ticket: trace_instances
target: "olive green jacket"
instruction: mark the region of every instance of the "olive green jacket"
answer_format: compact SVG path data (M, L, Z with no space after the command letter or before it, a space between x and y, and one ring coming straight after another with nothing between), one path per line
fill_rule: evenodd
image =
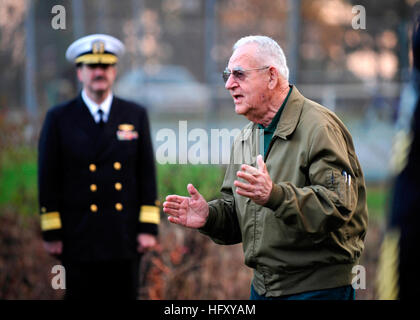
M269 200L264 206L258 205L251 200L236 193L234 183L241 164L246 163L256 166L256 155L263 154L257 124L250 122L234 141L230 160L221 190L222 198L209 202L209 214L205 226L199 230L209 236L218 244L234 244L242 242L246 265L254 269L253 286L258 293L271 297L293 294L308 291L338 287L350 284L353 278L352 267L357 264L363 248L368 221L364 177L356 155L350 133L334 113L322 106L304 97L293 87L269 147L265 160L273 185Z

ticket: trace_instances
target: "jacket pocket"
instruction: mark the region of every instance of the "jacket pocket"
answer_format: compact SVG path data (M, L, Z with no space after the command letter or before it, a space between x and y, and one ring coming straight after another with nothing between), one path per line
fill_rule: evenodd
M326 185L329 190L333 192L331 200L332 200L342 215L347 216L355 209L357 196L356 196L357 182L358 178L349 173L344 170L340 172L335 169L331 169L327 171Z

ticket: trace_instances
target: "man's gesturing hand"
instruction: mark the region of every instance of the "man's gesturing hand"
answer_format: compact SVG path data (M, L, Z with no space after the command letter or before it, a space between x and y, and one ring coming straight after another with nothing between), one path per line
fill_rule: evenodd
M234 185L237 187L236 191L238 194L249 198L259 205L264 205L268 201L272 188L273 184L268 172L265 164L261 155L258 155L257 159L257 163L258 169L251 166L245 164L241 166L241 171L237 171L237 177L244 179L247 183L241 182L237 180L234 181Z
M166 200L163 204L163 211L169 215L168 220L173 223L192 228L198 228L203 227L207 219L209 213L209 209L208 205L206 201L203 197L195 188L192 184L188 184L187 189L191 197L184 197L176 195L170 195L166 197Z

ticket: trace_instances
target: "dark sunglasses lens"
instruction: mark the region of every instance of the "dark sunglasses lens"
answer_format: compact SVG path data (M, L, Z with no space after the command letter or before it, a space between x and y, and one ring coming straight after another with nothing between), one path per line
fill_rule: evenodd
M222 75L223 79L225 83L227 82L231 73L227 70L225 70Z
M235 70L233 71L232 72L234 77L239 80L244 80L245 75L244 72L243 72L239 70Z

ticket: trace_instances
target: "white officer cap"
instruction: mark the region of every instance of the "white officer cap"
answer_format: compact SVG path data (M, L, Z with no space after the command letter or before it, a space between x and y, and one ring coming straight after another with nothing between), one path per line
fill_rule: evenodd
M104 34L93 34L81 38L72 43L66 51L66 58L69 62L88 64L113 64L117 63L118 59L125 51L125 46L121 41L114 37Z

